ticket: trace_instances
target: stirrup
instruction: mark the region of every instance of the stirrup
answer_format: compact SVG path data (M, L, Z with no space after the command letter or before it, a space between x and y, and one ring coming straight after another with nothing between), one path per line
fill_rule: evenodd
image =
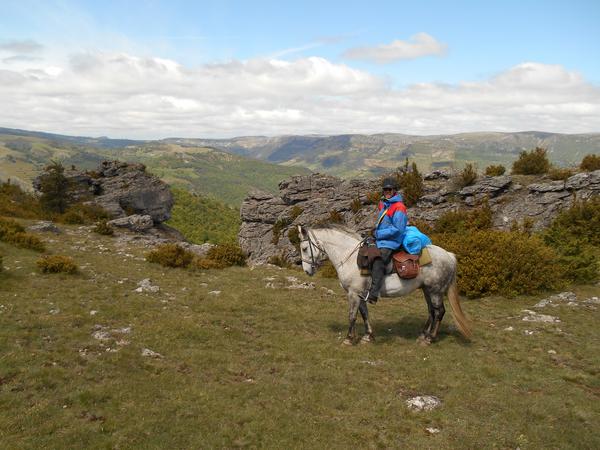
M370 291L367 291L367 293L363 295L359 295L359 297L363 302L367 302L371 304L376 304L378 300L378 297L372 296L371 297Z

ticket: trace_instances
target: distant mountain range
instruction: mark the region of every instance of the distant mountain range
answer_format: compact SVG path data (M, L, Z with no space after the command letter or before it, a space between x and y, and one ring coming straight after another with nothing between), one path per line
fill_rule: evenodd
M422 170L427 171L437 167L461 167L468 162L476 163L482 171L488 164L503 164L509 168L520 152L533 149L538 146L547 149L549 157L554 164L561 166L578 164L585 155L591 153L600 154L600 134L563 134L528 131L526 132L504 133L489 132L448 135L418 136L399 134L317 136L243 137L228 139L167 139L166 141L186 145L202 145L220 149L228 152L286 165L299 165L315 171L322 171L345 177L379 174L402 165L406 158L416 162Z
M280 180L294 174L303 174L312 171L327 172L341 177L372 176L392 170L404 164L405 160L415 161L423 172L442 167L461 167L468 162L475 163L481 171L490 164L502 164L509 168L520 152L538 147L546 148L551 162L560 166L577 165L586 154L600 154L600 133L588 134L562 134L531 131L510 133L483 132L450 135L418 136L398 134L320 136L316 135L267 137L261 136L239 137L228 139L200 139L172 138L161 140L137 140L79 137L5 128L0 128L0 178L11 178L28 186L33 176L51 159L60 159L65 164L92 169L103 159L108 158L142 162L153 172L171 184L200 193L209 194L233 205L239 205L248 190L253 187L274 192Z

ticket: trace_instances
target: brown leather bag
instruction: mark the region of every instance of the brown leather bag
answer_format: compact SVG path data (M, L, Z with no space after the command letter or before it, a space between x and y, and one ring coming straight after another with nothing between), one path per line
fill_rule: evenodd
M411 279L417 277L419 273L420 268L419 261L419 255L414 255L407 253L403 251L395 252L392 258L393 258L394 267L400 278L407 279Z
M357 264L362 276L367 276L371 275L371 268L373 263L375 259L381 257L381 252L375 245L362 245L359 249L357 257Z

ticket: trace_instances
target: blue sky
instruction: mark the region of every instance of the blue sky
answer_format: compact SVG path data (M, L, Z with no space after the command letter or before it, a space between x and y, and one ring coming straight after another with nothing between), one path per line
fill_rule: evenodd
M379 2L306 2L66 1L0 1L0 72L12 82L20 77L29 81L35 72L48 75L23 88L18 98L0 88L1 99L29 107L52 96L51 104L42 104L33 125L60 132L114 134L133 137L158 137L162 134L226 136L245 134L380 132L384 131L420 134L484 130L512 131L517 126L563 132L600 131L600 121L593 121L599 107L600 57L600 1L408 2L401 1ZM162 83L180 85L157 96L153 80L158 79L154 62L177 65L166 78L160 71ZM119 101L116 121L108 111L124 82L131 87L130 107ZM0 125L17 126L24 121L26 111L0 115ZM81 70L82 57L105 74L97 80ZM163 108L166 100L165 114L148 115L142 108ZM501 100L512 96L524 98L524 107ZM106 105L104 112L89 107L90 99ZM319 126L341 112L342 118ZM211 89L210 96L201 96L200 89ZM132 128L125 125L131 116L136 119ZM385 104L385 112L377 111L377 104ZM218 77L229 82L210 83ZM331 91L322 85L334 82ZM103 97L93 88L100 85ZM317 111L326 111L316 121ZM75 113L82 117L73 123ZM170 125L157 128L157 122ZM391 99L399 106L394 110Z

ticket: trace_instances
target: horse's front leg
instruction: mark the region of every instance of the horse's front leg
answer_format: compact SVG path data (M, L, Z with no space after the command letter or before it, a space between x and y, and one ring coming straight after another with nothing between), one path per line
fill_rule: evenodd
M347 337L344 339L343 344L348 345L352 345L354 341L356 334L355 325L356 323L357 313L360 303L360 297L356 293L350 292L348 293L349 315L349 327Z
M359 311L361 315L364 322L365 328L365 335L361 338L361 343L367 343L375 341L373 330L369 321L368 316L368 307L366 303L360 300L359 305Z

